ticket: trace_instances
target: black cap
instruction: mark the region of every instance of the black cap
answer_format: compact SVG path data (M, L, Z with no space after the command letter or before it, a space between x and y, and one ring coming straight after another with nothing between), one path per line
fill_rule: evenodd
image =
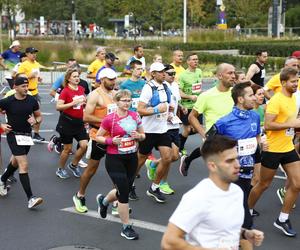
M20 55L20 59L23 59L21 58L26 57L26 53L22 52Z
M14 85L18 86L24 84L28 84L29 82L27 78L25 77L17 77L14 82Z
M39 51L35 48L33 47L32 47L28 47L27 49L26 47L25 53L35 53Z
M107 59L111 59L112 61L120 59L113 54L114 53L108 52L110 53L106 53L105 58Z

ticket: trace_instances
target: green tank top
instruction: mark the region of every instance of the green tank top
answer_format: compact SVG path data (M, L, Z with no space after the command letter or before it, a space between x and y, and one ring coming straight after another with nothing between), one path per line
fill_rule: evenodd
M263 105L261 105L256 109L254 109L255 112L259 114L260 118L260 125L263 126L264 124L264 118L265 114L264 113L264 109Z

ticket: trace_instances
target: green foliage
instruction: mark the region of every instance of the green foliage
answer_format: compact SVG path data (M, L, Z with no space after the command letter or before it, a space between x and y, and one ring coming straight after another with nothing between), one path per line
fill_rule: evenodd
M299 5L292 8L288 9L286 13L286 26L289 27L300 27L300 17L299 19L300 13L300 5Z

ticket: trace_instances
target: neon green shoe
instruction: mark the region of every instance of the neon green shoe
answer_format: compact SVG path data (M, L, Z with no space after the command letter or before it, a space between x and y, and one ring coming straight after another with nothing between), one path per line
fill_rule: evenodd
M161 193L168 195L170 195L174 194L175 191L171 188L167 182L162 182L164 183L160 183L159 188Z
M75 194L73 197L73 201L75 206L76 211L80 213L84 213L88 212L88 209L85 204L85 197L79 197Z
M153 181L155 179L156 175L156 166L154 167L151 166L152 160L147 159L145 163L145 165L147 169L147 175L149 180Z
M184 149L180 151L180 155L183 156L183 155L187 155L187 151L184 147Z

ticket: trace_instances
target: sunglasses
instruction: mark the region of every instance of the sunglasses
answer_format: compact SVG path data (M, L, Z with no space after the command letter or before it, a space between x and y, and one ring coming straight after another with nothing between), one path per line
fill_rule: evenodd
M176 72L165 72L170 76L175 76L176 74Z
M133 101L130 99L120 99L119 101L129 103Z

